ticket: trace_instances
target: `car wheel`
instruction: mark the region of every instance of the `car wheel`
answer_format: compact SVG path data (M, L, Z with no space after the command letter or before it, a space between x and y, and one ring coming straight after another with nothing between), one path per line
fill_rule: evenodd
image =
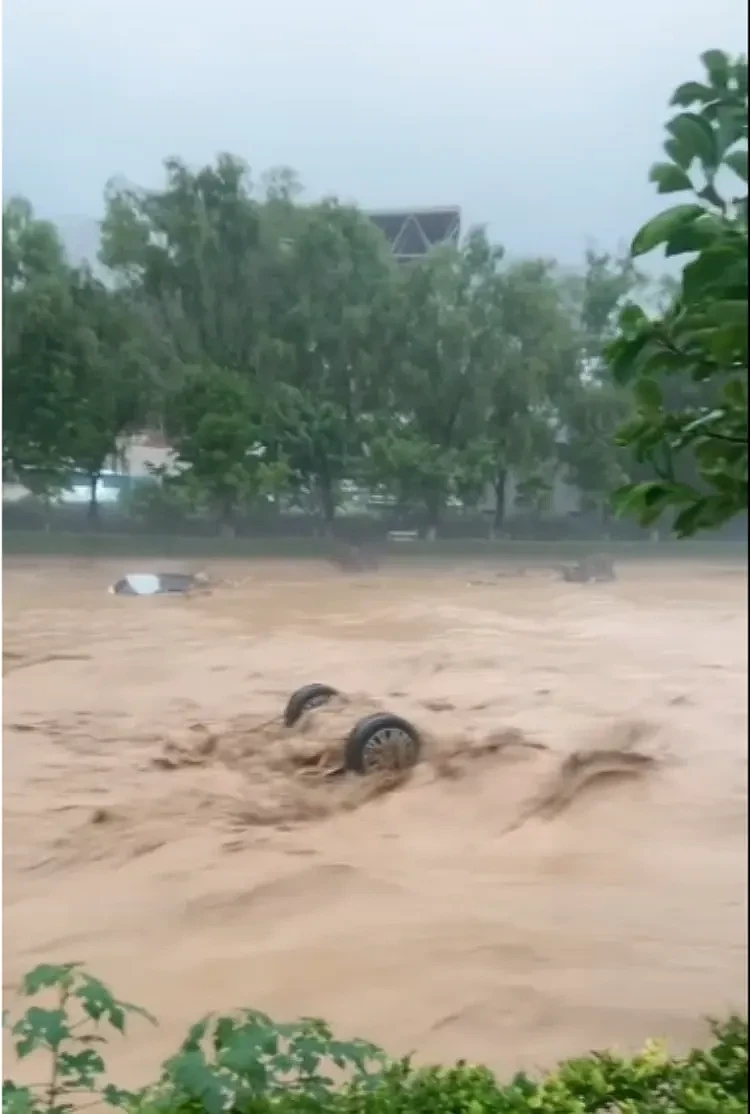
M417 729L406 720L389 712L371 714L358 721L350 733L345 744L344 764L346 769L361 774L368 774L383 770L403 769L415 765L419 758L421 747L421 739Z
M293 727L305 712L328 703L338 693L335 688L321 683L311 683L298 689L290 696L283 714L283 722L286 727Z

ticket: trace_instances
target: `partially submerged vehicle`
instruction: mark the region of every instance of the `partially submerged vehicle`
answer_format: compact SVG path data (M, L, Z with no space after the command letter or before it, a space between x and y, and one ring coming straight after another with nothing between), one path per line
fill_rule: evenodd
M360 546L343 542L337 544L330 557L331 562L342 571L359 573L377 571L379 564L375 554Z
M336 773L353 772L364 775L380 772L402 770L413 766L418 762L422 747L422 740L416 728L404 718L384 710L364 716L355 723L346 738L341 741L341 763L331 772ZM284 726L291 729L310 711L327 704L341 695L334 687L321 683L311 683L298 689L290 696L283 714Z
M560 566L560 571L563 581L577 583L602 582L611 582L617 580L612 559L605 555L597 554L585 558L571 566Z
M192 574L168 572L170 573L140 573L128 574L109 587L109 594L124 596L184 595L198 591L206 591L208 587L208 580L204 573Z

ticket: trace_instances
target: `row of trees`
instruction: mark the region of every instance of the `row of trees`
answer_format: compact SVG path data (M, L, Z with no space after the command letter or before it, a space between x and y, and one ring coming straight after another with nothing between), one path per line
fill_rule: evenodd
M432 534L449 499L475 505L490 483L496 494L495 530L503 528L509 474L513 474L528 505L541 506L559 472L580 490L585 503L606 515L612 491L623 483L642 516L671 503L664 486L658 499L642 484L662 477L653 426L657 396L634 364L647 345L636 339L653 319L631 308L626 343L619 324L621 311L634 297L665 322L681 303L678 283L647 284L631 260L590 250L579 273L565 273L550 259L508 260L481 230L471 230L459 247L440 247L418 262L400 266L365 213L334 200L302 205L292 172L273 172L256 191L242 161L226 154L195 173L178 159L166 160L164 187L148 191L111 183L106 192L100 271L70 265L54 225L36 218L28 202L15 198L3 208L4 468L42 494L64 485L73 468L89 476L93 519L100 472L125 435L139 427L159 426L175 449L181 472L164 482L230 528L237 512L271 496L313 506L331 529L343 481L350 480L421 510ZM661 167L658 188L684 188L698 132L680 134L679 173ZM682 375L671 382L670 408L703 407L707 375L686 386ZM671 461L668 481L688 486L697 476L694 458L678 476ZM701 213L722 203L712 181L698 203ZM609 369L613 342L620 380ZM659 241L658 229L641 244L644 249ZM692 101L708 96L694 83Z

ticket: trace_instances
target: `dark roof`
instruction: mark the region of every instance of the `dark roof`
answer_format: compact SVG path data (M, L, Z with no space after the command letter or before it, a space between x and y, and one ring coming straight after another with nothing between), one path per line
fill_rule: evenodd
M431 248L441 244L457 244L460 236L461 213L458 206L432 209L418 209L369 213L370 220L383 232L396 256L400 258L412 258L425 255Z

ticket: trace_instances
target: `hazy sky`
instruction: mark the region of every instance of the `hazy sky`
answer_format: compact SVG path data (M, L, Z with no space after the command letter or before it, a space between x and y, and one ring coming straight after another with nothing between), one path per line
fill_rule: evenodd
M162 157L175 153L196 164L224 149L243 156L257 174L275 164L297 169L312 196L331 192L369 208L460 204L467 222L488 222L495 237L514 253L541 253L573 263L590 239L608 248L626 240L659 203L647 181L648 165L658 157L668 97L677 83L699 76L698 55L710 46L741 52L747 39L747 14L742 0L573 0L382 0L377 4L340 0L4 0L3 193L25 193L45 217L98 217L104 182L115 173L147 186L159 183Z

